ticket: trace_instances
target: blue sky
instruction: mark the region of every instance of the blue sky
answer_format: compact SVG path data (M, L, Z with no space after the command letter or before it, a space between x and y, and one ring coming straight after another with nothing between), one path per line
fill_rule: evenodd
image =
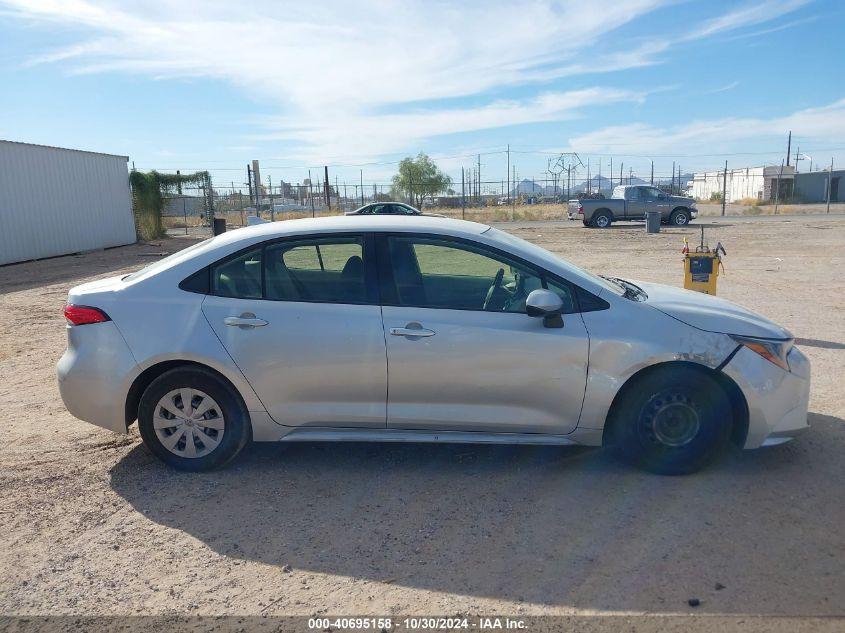
M793 148L808 156L799 166L845 162L845 37L845 3L835 0L713 1L649 0L510 2L325 1L319 4L274 2L65 0L0 0L0 138L129 155L140 169L210 169L216 184L243 183L246 162L260 158L263 176L297 182L327 163L333 180L356 182L363 168L365 181L387 182L400 158L425 150L459 182L461 166L473 167L480 152L483 180L506 178L506 144L520 177L542 177L550 155L574 151L607 174L610 157L645 176L653 158L657 174L670 174L673 159L686 171L719 167L778 164L785 152L787 130L793 130Z

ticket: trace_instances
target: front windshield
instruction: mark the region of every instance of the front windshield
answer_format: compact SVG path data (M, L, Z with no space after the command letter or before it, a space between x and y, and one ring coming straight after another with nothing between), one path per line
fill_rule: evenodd
M539 246L506 232L490 227L485 233L491 237L516 247L523 251L528 252L540 259L552 258L557 263L571 273L573 277L586 277L591 281L617 295L622 296L626 293L625 287L574 265L561 257Z

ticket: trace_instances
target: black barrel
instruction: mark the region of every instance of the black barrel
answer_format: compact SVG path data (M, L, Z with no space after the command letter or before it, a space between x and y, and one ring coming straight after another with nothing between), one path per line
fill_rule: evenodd
M226 230L226 222L225 218L213 218L213 233L215 236L224 233Z

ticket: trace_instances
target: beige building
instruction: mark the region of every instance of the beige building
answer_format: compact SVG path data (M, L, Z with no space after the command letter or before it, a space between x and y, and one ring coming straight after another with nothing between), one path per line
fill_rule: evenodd
M725 184L727 202L734 202L745 199L764 200L774 200L777 189L777 183L780 182L780 199L786 199L791 197L794 190L795 167L785 165L781 174L781 165L773 166L750 167L733 169L728 169ZM710 172L696 173L691 184L691 195L695 198L701 200L708 200L716 198L716 193L720 198L723 187L724 170Z

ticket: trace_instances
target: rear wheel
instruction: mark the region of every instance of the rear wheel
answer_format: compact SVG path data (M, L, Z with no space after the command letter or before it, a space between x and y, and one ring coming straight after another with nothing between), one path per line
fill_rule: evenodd
M690 220L690 213L685 209L677 209L671 213L670 218L670 224L677 226L684 226L688 224Z
M665 367L650 372L626 389L614 407L611 423L612 436L610 440L619 454L633 464L654 473L672 475L692 473L700 469L724 447L728 440L732 423L730 402L721 387L704 372L682 367Z
M592 223L594 227L601 228L607 228L611 226L612 220L610 213L606 211L599 211L593 216Z
M247 412L241 400L224 381L210 371L192 367L174 369L164 373L150 384L141 398L138 415L140 433L144 442L151 451L164 462L178 469L190 471L206 471L223 466L235 457L251 439L251 428Z

